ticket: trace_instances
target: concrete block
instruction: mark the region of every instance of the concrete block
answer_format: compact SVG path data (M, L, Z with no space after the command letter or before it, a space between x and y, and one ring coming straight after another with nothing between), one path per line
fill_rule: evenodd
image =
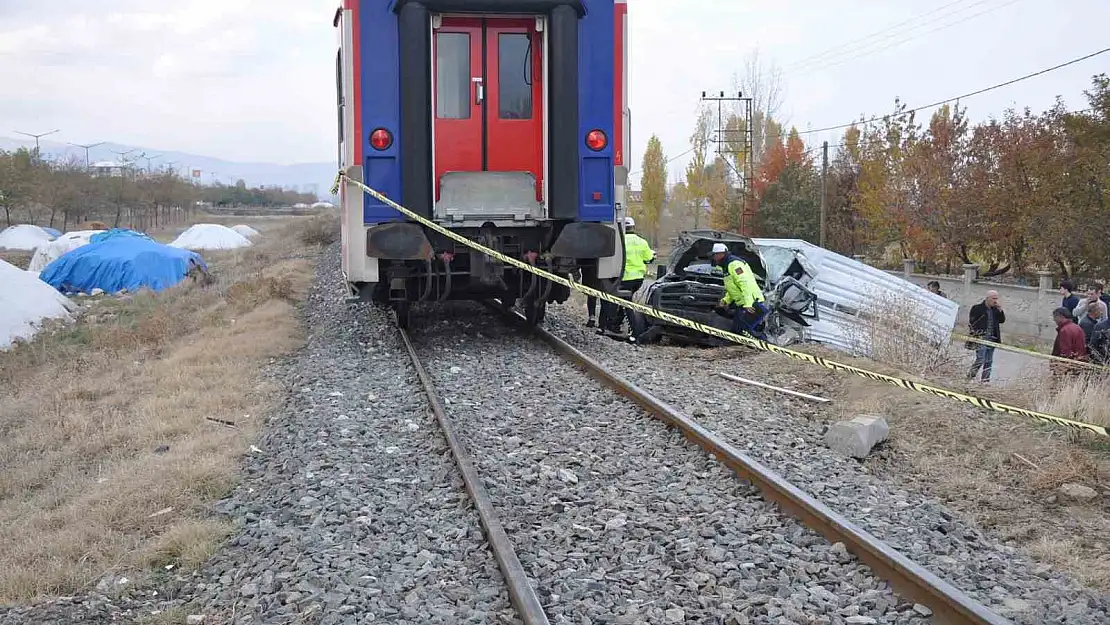
M832 424L825 435L825 442L828 447L841 454L860 459L866 458L875 445L886 440L889 434L889 427L885 419L879 416L861 415L847 421L842 421Z

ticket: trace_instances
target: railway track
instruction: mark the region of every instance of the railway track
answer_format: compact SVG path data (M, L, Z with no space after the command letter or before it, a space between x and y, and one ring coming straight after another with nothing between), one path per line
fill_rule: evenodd
M763 566L780 582L773 592L782 595L787 560L763 561L748 548L751 541L788 552L816 574L797 580L817 602L836 603L832 596L853 590L819 582L862 575L836 553L843 548L897 593L905 613L890 612L888 622L925 622L956 625L1001 625L1010 623L802 491L686 416L540 327L530 330L550 348L532 344L531 348L556 352L574 374L566 373L567 384L525 389L519 380L505 379L501 396L467 397L465 381L446 391L455 399L442 400L444 381L460 375L503 375L500 370L482 368L507 354L473 357L474 372L447 365L460 351L428 357L436 337L422 350L419 339L402 330L402 339L461 473L519 617L527 625L569 620L565 594L599 596L601 622L652 622L652 610L669 622L687 621L681 606L706 602L701 590L665 601L636 591L689 583L680 574L671 581L630 582L661 569L652 558L690 560L689 542L663 535L663 553L621 562L601 575L587 576L584 593L549 570L559 554L565 558L556 568L586 573L591 566L612 567L613 563L584 557L589 541L611 540L626 524L633 524L643 538L685 522L711 519L690 540L702 546L713 583L740 589L739 594L720 593L693 622L744 622L703 619L717 613L737 613L753 605L742 593L743 588L762 598L772 594L761 575ZM672 428L648 434L634 416L624 419L617 399L605 407L618 415L606 422L604 409L575 422L548 417L552 427L536 427L546 420L525 404L513 404L511 393L560 394L570 400L596 382ZM588 470L582 477L600 496L583 496L582 488L558 488L558 481L579 486L580 474L554 465L578 462L574 453L558 453L555 439L573 436L578 450L592 458L578 466ZM616 500L621 492L633 492L646 503L641 515L626 509L613 515L605 496ZM544 528L600 515L606 516L598 530L572 522L573 539L557 538ZM838 604L825 606L846 623L880 622ZM767 616L807 616L805 612L765 606ZM556 487L528 473L537 463ZM630 440L647 441L642 450L621 449ZM525 330L523 316L507 312L510 321ZM517 462L513 456L536 450L536 458ZM688 575L700 587L707 573L699 571ZM622 621L611 616L631 606L631 616ZM630 459L637 471L622 474L622 463ZM677 471L653 471L657 464L682 467ZM784 512L801 522L805 530L782 518ZM657 523L645 519L657 511L665 519ZM862 597L873 597L876 590L856 589ZM561 587L545 589L543 577ZM645 485L642 476L662 477ZM481 343L472 335L459 343ZM695 446L682 448L680 436ZM556 432L564 422L573 430ZM580 416L581 404L569 410ZM744 480L735 480L724 467ZM499 419L494 410L511 418ZM479 337L494 333L478 330ZM629 538L632 551L638 543Z

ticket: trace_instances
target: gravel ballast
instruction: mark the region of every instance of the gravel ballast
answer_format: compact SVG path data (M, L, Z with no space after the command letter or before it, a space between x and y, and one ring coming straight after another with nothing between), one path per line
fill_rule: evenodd
M285 413L275 418L260 444L262 456L249 466L245 482L223 508L246 527L231 547L214 558L205 570L219 581L214 605L237 604L263 621L321 611L323 623L358 623L376 620L411 623L481 623L500 618L512 623L513 615L503 584L444 439L435 422L388 313L375 307L346 305L337 257L328 256L322 263L316 286L307 303L307 323L313 335L289 376L296 384Z
M925 623L926 608L901 601L839 544L833 545L780 512L708 454L563 359L545 344L513 329L479 306L454 303L415 325L411 336L464 442L474 458L502 522L553 623Z
M805 418L814 411L808 402L730 382L715 375L718 370L771 383L746 365L737 348L713 349L626 345L600 336L583 326L584 315L568 306L549 306L545 327L629 380L665 400L895 548L993 610L1021 625L1069 624L1081 625L1110 623L1110 596L1086 588L1013 548L998 543L959 518L927 493L913 492L870 474L862 464L842 457L822 445L822 424Z

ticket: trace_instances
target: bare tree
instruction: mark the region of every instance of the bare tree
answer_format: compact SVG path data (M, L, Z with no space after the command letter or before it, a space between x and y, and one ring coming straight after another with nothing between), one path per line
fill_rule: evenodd
M765 61L757 48L751 51L745 60L742 71L733 75L733 88L752 100L753 118L753 146L752 163L761 163L767 142L768 126L773 121L785 125L779 114L785 99L786 92L781 69L772 61ZM728 127L729 143L739 142L742 146L743 121L745 114L742 102L731 113ZM742 147L738 151L730 146L730 152L735 151L742 154Z

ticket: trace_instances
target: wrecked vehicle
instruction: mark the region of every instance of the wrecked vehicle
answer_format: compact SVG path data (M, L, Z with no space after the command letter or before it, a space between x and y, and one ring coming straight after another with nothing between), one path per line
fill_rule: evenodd
M904 357L914 352L943 350L949 344L958 313L959 304L898 276L800 239L757 238L752 241L760 251L772 275L800 255L814 268L814 277L806 286L818 295L817 315L802 332L803 340L817 342L861 357Z
M806 285L816 277L816 271L802 253L775 254L770 267L758 246L749 238L738 234L711 230L697 230L681 232L675 241L668 265L660 266L656 281L644 285L633 297L634 301L702 324L728 331L733 318L716 308L724 293L724 274L721 268L713 266L710 257L714 243L724 243L732 253L749 264L764 295L769 312L762 327L770 342L785 345L804 339L804 329L817 319L817 297ZM724 345L725 341L633 311L633 327L640 328L639 343L652 343L664 337L677 341L713 346Z

